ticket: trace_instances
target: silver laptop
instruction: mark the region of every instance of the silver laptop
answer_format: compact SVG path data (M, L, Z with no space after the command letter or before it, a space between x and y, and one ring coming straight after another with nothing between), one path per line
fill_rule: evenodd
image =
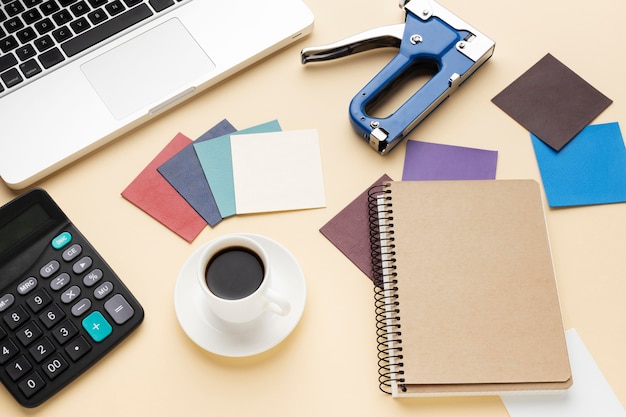
M0 176L9 187L20 190L177 104L309 33L313 25L313 15L300 0L0 0Z

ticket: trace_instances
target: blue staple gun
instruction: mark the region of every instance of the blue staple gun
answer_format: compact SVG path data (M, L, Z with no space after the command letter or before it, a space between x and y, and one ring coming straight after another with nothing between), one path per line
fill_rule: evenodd
M376 48L387 47L399 47L399 52L351 101L349 109L351 122L356 131L380 154L387 154L412 130L467 79L477 69L492 56L496 43L433 0L400 0L400 6L406 13L405 23L373 29L332 44L302 49L301 56L302 64L329 60ZM434 69L434 75L394 112L390 116L381 118L368 115L368 111L414 74L417 67L427 65Z

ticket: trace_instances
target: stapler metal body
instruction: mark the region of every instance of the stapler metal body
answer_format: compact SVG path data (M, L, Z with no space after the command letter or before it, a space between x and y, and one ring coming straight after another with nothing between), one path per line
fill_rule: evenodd
M376 48L387 47L399 48L399 52L351 101L349 109L351 123L357 132L380 154L386 154L452 93L477 69L492 56L496 43L433 0L400 0L400 6L406 13L405 23L373 29L331 44L303 49L301 53L302 64L329 60ZM390 92L408 79L418 67L425 65L433 67L436 72L425 84L389 116L380 118L368 115L368 110L386 97Z

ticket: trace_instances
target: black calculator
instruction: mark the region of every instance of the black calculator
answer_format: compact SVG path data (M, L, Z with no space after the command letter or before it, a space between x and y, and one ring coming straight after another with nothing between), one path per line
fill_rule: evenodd
M23 407L36 407L52 396L89 368L125 338L143 321L145 311L116 274L46 192L40 189L32 189L0 208L0 381Z

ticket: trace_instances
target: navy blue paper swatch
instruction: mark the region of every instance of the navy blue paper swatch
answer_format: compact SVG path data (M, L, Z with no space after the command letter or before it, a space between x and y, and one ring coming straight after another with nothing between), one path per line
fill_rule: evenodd
M212 228L222 220L219 210L194 149L193 143L184 148L156 169L197 212ZM193 142L197 143L236 132L235 128L225 119L224 119Z

